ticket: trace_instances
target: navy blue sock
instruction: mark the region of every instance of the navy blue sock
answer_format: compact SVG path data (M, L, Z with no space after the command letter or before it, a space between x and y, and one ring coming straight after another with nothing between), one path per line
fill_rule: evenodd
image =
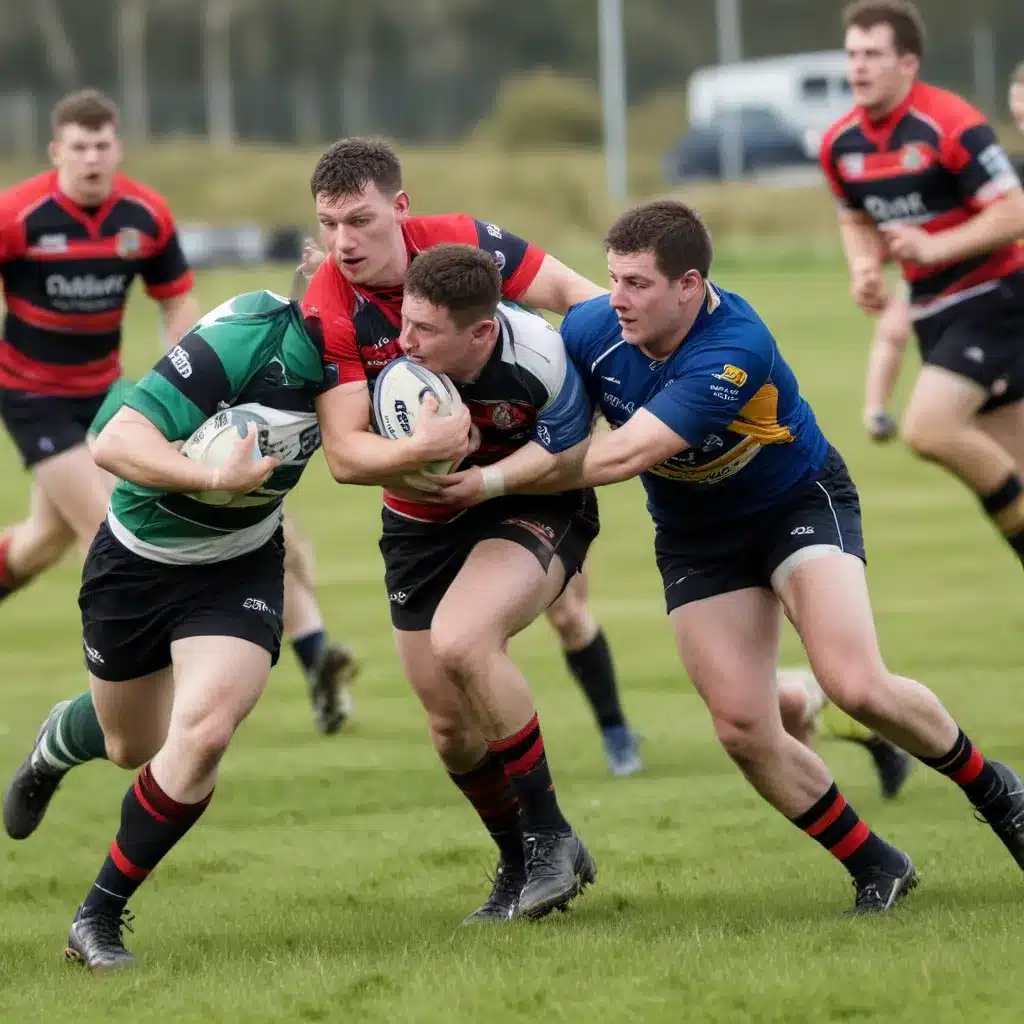
M321 654L327 643L327 636L325 630L321 629L297 638L292 639L292 647L306 674L312 672L318 664Z

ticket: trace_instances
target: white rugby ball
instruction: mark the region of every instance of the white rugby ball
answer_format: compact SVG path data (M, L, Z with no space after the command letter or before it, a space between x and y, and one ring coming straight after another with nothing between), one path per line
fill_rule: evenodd
M375 380L373 396L373 416L378 431L382 436L392 439L408 438L414 432L421 402L429 393L438 402L438 416L446 416L463 404L461 397L451 379L443 374L436 374L404 356L389 363ZM450 472L454 464L452 460L440 460L423 465L423 470L440 475Z
M251 409L243 412L240 407L221 411L208 418L181 446L180 451L185 457L216 467L223 466L231 454L237 441L248 435L249 423L256 423L258 431L266 426L266 421ZM192 498L210 505L228 505L239 496L227 491L206 491L189 494ZM263 453L258 442L253 451L254 460L261 458Z

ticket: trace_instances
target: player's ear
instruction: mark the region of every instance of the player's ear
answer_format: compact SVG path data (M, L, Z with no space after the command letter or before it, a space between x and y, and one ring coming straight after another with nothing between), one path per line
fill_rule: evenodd
M404 220L409 215L411 205L409 195L403 190L399 190L396 194L393 201L395 213L400 220Z
M51 162L55 167L58 160L58 145L55 139L49 142L47 149L48 155Z

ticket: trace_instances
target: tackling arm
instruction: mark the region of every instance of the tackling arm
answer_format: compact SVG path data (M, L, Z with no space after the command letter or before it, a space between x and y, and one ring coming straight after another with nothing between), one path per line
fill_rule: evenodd
M530 306L563 315L574 305L601 294L606 290L582 276L547 253L535 277L520 297L524 303Z

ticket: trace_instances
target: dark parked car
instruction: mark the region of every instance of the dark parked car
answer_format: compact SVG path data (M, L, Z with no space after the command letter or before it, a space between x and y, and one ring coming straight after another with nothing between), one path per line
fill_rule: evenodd
M722 140L728 130L739 132L743 174L747 174L775 168L813 164L816 159L804 133L791 126L769 108L742 108L724 112L717 117L713 124L692 129L665 157L665 176L671 182L693 179L722 178Z

